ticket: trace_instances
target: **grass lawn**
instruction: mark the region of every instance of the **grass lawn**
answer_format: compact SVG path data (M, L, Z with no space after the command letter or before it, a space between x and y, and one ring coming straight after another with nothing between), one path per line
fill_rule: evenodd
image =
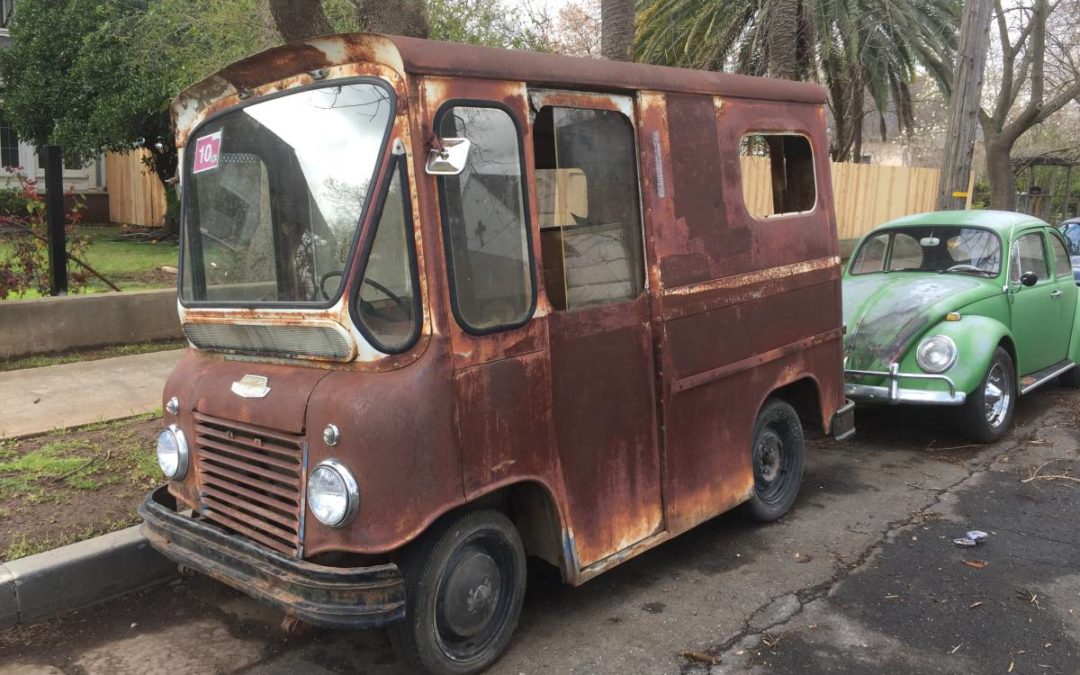
M187 344L186 340L167 340L165 341L149 342L73 350L59 353L33 355L11 359L0 359L0 372L86 361L122 356L185 348Z
M129 419L99 423L25 439L0 441L0 562L17 559L138 523L136 508L148 491L162 479L154 451L156 437L162 427L159 411Z
M159 269L164 266L176 267L178 259L178 245L172 241L151 242L119 239L121 235L132 230L118 226L86 225L77 228L77 234L90 238L90 244L83 259L89 264L123 290L133 290L174 287L176 283L176 275ZM91 277L84 292L100 292L110 290L100 280ZM10 255L10 247L0 241L0 260ZM21 298L39 297L35 291L30 291ZM69 271L73 271L79 266L70 262Z

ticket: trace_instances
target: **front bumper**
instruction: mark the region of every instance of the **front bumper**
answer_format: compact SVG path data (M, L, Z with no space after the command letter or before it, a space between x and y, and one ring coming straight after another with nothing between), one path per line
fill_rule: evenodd
M164 485L148 495L138 510L143 520L142 531L153 547L172 560L211 577L312 624L335 628L377 628L402 620L405 614L405 598L403 578L398 567L392 564L365 567L341 568L319 565L285 556L203 521L177 512L176 500Z
M916 373L900 373L898 364L892 363L887 371L845 370L845 395L854 400L860 402L883 402L893 404L903 403L910 404L956 406L962 405L966 400L966 393L958 391L952 379L945 375ZM945 382L948 388L948 392L918 389L900 388L901 379ZM889 381L886 386L853 383L847 380L863 377L885 378Z

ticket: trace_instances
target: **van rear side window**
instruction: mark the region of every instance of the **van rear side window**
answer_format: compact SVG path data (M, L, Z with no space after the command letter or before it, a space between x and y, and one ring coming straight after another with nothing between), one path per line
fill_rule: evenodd
M572 310L588 306L618 303L638 297L644 286L642 240L633 127L628 117L613 111L544 106L538 113L534 123L534 141L543 269L548 297L554 310Z
M746 208L752 216L759 219L811 211L816 207L817 195L812 147L806 137L794 134L749 134L743 136L740 143L740 153L743 195Z

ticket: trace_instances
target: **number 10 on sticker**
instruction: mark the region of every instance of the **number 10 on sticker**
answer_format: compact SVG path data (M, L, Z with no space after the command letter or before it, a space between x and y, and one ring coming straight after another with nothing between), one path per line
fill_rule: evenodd
M222 131L216 132L197 138L194 150L195 154L193 166L193 173L195 174L217 168L219 164L222 138Z

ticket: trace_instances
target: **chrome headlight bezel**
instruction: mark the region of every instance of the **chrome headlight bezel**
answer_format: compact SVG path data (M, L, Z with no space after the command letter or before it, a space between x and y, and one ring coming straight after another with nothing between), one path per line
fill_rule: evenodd
M332 528L341 528L347 526L355 518L359 508L359 494L358 483L349 469L339 460L331 458L321 462L309 472L306 488L306 496L308 508L318 522ZM345 508L339 517L335 519L324 520L314 508L312 495L313 493L312 486L317 474L323 471L330 471L341 482L346 496Z
M915 353L917 365L925 372L935 374L946 372L954 366L958 357L958 349L953 339L946 335L938 334L924 338L919 344ZM945 350L941 353L946 357L943 364L935 364L929 361L928 357L934 349Z
M159 467L168 480L181 480L186 477L188 471L190 454L185 435L178 425L172 423L159 434L157 443L156 452ZM162 451L163 439L169 438L175 443L176 469L170 474L166 465L162 460Z

